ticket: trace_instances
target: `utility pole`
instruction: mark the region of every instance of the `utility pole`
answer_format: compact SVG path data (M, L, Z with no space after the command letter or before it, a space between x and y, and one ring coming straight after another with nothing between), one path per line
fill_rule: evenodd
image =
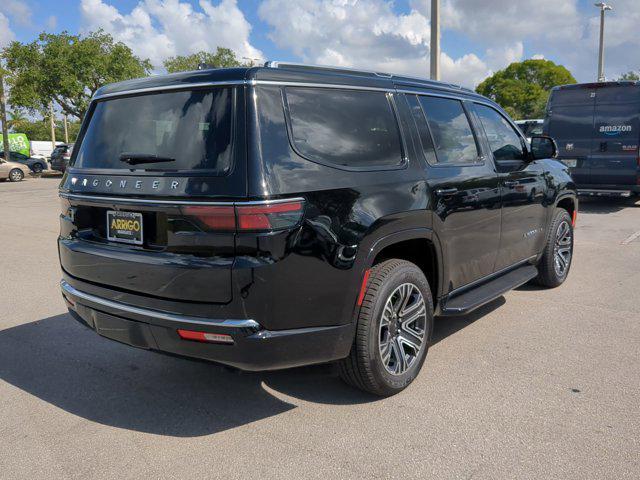
M54 102L50 102L49 105L50 123L51 135L52 149L55 149L56 146L55 131L54 110L53 103Z
M64 129L65 143L67 144L69 143L68 136L68 131L67 118L67 114L65 113L63 117L64 119Z
M430 78L433 80L440 80L440 20L439 16L440 8L440 0L431 0L431 30L430 53Z
M600 8L600 28L599 49L598 72L598 81L603 83L606 79L604 72L604 34L605 12L609 10L613 10L613 7L603 2L595 3L596 7Z
M10 155L9 138L7 121L6 112L6 101L4 85L4 77L2 68L2 64L0 64L0 120L2 124L2 131L4 158L8 160L10 159Z

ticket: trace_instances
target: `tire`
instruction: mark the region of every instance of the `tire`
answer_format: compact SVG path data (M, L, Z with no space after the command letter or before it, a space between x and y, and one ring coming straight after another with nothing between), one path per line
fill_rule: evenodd
M33 172L37 174L42 173L43 169L44 171L44 166L40 163L35 163L33 166Z
M23 171L17 168L13 169L9 172L9 180L12 182L16 182L20 181L24 179L24 175Z
M557 287L565 281L569 273L573 256L574 232L571 217L567 211L563 209L558 209L554 214L549 230L543 253L538 265L538 275L535 280L536 283L544 287L553 288Z
M349 356L338 363L338 370L343 380L354 387L379 396L389 396L398 393L407 387L417 376L425 360L431 338L433 326L433 304L431 292L428 282L422 271L415 264L399 259L391 259L375 265L370 272L363 301L358 315L355 339ZM402 323L402 315L392 314L402 310L406 312ZM403 297L409 300L402 303Z

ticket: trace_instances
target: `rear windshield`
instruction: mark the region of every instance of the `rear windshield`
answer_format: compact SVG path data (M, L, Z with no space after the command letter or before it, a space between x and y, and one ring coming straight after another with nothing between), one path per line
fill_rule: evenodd
M184 91L133 96L99 101L95 107L75 160L74 168L122 169L169 171L201 170L214 175L225 174L230 168L231 161L233 88L221 88L213 90ZM146 160L132 166L120 160L132 154ZM153 155L165 161L151 162Z

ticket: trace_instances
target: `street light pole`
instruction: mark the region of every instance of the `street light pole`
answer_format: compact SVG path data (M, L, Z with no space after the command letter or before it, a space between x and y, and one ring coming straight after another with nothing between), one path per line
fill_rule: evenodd
M440 80L440 20L439 16L440 6L440 0L431 0L431 30L430 53L430 78L433 80Z
M599 49L598 72L598 82L604 82L606 78L604 72L604 32L605 12L613 9L613 7L603 2L595 3L596 7L600 8L600 28Z

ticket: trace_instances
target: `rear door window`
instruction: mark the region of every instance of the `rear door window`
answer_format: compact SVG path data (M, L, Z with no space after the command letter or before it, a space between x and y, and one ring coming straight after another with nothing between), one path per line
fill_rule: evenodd
M482 124L495 160L500 161L512 160L525 161L527 153L523 145L522 139L506 118L493 108L483 105L475 104L475 109Z
M472 164L480 161L477 144L467 115L460 101L453 99L425 96L419 96L419 101L425 114L433 142L438 164Z
M403 164L403 159L399 129L395 114L388 93L381 91L365 91L319 88L287 87L285 92L290 128L291 141L298 153L309 160L346 167L363 168L381 168L397 166Z
M220 175L230 171L232 155L233 103L234 91L231 87L209 90L185 91L140 95L98 101L92 114L74 163L75 168L118 169L137 169L157 171L202 171L214 175ZM161 157L172 161L146 163L130 166L119 159L126 153Z

